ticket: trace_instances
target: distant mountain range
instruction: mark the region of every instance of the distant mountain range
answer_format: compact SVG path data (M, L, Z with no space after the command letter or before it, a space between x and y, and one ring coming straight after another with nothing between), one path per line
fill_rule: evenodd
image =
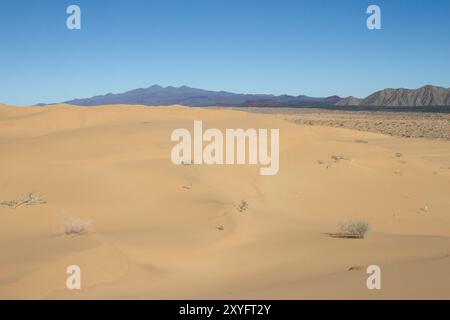
M450 106L450 88L446 88L428 85L415 90L407 89L385 89L376 92L363 99L359 99L354 97L348 97L336 103L336 106L370 106L393 107L415 107L438 106Z
M266 94L240 94L222 91L211 91L184 86L178 87L162 87L158 85L153 85L152 87L137 89L117 94L110 93L105 95L95 96L91 98L66 101L65 103L82 106L90 106L110 104L157 105L168 105L179 104L189 106L291 106L304 106L309 105L316 106L334 104L343 99L337 96L321 98L311 97L302 95L298 96L280 95L278 96Z
M286 95L254 94L240 94L222 91L211 91L184 86L178 87L153 85L147 88L137 89L117 94L111 93L90 98L65 101L64 103L81 106L91 106L111 104L154 105L168 105L179 104L189 106L227 106L250 107L344 107L350 106L369 107L415 107L450 106L450 88L439 87L428 85L418 89L385 89L374 93L363 99L352 97L342 98L338 96L322 97L311 97L303 95L296 96Z

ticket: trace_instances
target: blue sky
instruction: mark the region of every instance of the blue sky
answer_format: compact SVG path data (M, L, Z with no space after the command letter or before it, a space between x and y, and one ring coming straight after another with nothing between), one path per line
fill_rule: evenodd
M404 87L413 88L428 84L450 87L450 0L370 0L172 0L70 0L5 0L0 2L0 102L19 105L61 101L149 86L153 84L180 86L185 85L207 89L249 93L304 94L312 96L353 95L362 97L385 87ZM378 4L382 11L382 30L373 31L366 28L366 10L369 4ZM71 31L66 28L66 7L71 4L80 5L82 12L82 29Z

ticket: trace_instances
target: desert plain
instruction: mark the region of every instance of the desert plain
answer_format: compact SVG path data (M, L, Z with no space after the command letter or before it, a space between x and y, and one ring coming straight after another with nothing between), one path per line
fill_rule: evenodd
M303 115L287 112L249 112L241 110L208 108L127 106L78 107L67 105L39 107L16 107L0 105L0 274L0 299L450 299L450 142L448 138L449 114L439 115L438 125L443 134L407 133L424 127L418 125L404 126L397 120L377 114L377 122L392 124L401 134L379 131L362 126L334 125L334 121L343 121L341 114L326 113ZM173 143L170 139L171 132L178 128L191 128L194 120L202 120L206 128L276 128L280 130L280 163L278 175L261 176L256 165L174 165L169 158ZM339 221L361 219L369 223L370 231L363 240L330 237L329 233L337 232ZM68 290L66 267L78 264L82 272L82 290ZM379 265L382 271L381 290L369 290L366 286L368 265ZM33 205L13 201L30 193L44 200ZM82 223L85 229L79 234L67 234L67 223ZM350 117L363 117L363 112Z

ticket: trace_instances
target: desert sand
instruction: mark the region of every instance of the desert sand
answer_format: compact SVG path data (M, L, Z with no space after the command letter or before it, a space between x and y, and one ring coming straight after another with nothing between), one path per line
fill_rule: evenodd
M21 107L0 106L0 202L16 199L30 192L45 198L46 203L14 207L0 205L0 299L354 299L450 299L450 140L404 138L357 130L294 123L297 116L254 113L232 110L198 108L126 106L80 107L58 105L46 107ZM218 128L280 128L280 170L276 176L260 176L258 166L245 165L239 166L173 165L170 159L171 148L170 133L177 128L191 128L194 120L203 120L204 126ZM370 222L371 230L365 239L343 239L330 237L326 234L337 231L339 220L362 219ZM65 235L61 228L67 219L89 220L91 225L88 233L77 236ZM382 272L382 290L366 289L366 265L380 265ZM66 268L74 263L82 269L82 290L66 289ZM248 208L239 211L241 201L248 202Z

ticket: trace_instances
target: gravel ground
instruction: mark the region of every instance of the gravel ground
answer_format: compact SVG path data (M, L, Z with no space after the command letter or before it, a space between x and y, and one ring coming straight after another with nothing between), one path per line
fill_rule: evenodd
M290 115L289 120L300 125L315 125L337 127L373 132L408 138L421 138L450 140L450 113L407 112L360 111L349 111L307 108L242 108L238 109L249 112L253 112L273 114L285 114Z

